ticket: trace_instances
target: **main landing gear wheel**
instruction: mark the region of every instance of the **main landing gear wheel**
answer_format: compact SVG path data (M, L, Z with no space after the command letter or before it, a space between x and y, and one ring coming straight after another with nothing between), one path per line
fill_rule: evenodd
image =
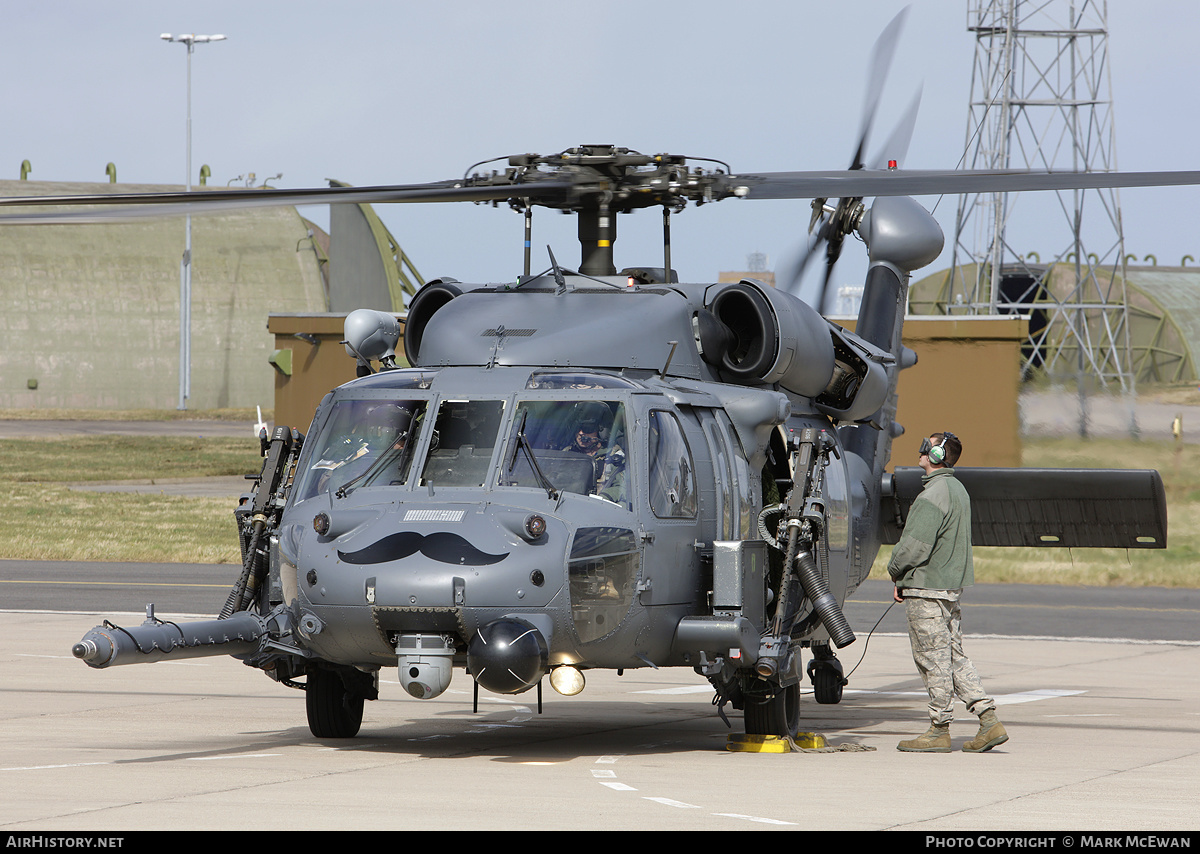
M338 672L322 668L312 668L307 673L306 705L309 728L316 738L352 738L358 733L363 718L364 698L361 693L348 691L342 676Z
M800 723L800 692L798 683L785 687L769 686L765 683L759 683L754 690L747 692L744 702L744 722L745 730L748 735L762 735L794 738L799 731Z
M848 682L844 677L842 665L830 652L828 657L816 657L810 661L807 671L814 688L814 698L818 704L838 704L842 698L843 688Z

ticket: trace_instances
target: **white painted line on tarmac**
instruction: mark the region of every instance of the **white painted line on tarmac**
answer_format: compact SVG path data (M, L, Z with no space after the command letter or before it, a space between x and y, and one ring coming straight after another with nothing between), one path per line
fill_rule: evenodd
M676 808L683 809L701 809L701 807L683 802L667 798L646 796L644 799Z
M796 826L796 823L779 820L765 818L739 814L721 813L714 813L715 816L745 820L758 823L786 826Z
M1037 689L1028 691L993 695L996 705L1010 705L1083 694L1087 692L1079 690L1042 689ZM927 697L927 691L878 691L862 689L844 689L844 695L866 695L904 697Z
M0 772L26 771L45 770L108 765L113 763L107 761L103 762L74 763L32 766L24 766L0 768Z
M593 778L602 785L616 791L638 791L635 787L616 781L616 771L610 769L592 768L590 770ZM752 822L780 826L796 826L792 822L742 814L722 813L712 813L713 816L731 818ZM700 806L665 797L643 796L643 799L674 808L679 809L703 809ZM595 764L602 764L611 765L616 763L623 755L610 755L599 757L595 760Z
M186 757L187 761L210 761L239 759L256 758L269 758L284 755L277 753L263 753L259 754L235 754L223 756L193 757Z
M710 684L705 683L701 685L693 685L659 689L650 689L635 691L630 693L639 694L676 695L684 695L708 693L713 693L714 690Z
M973 633L964 633L964 641L982 639L990 640L1089 643L1128 645L1173 646L1200 646L1200 641L1190 640L1146 639L1119 637L1051 636ZM874 632L873 636L879 638L909 638L908 632ZM1171 609L1184 613L1194 613L1193 609ZM1138 610L1136 609L1115 608L1111 610ZM1149 611L1166 610L1164 609L1140 609ZM972 604L968 607L990 607Z
M1001 695L997 695L993 698L998 705L1010 705L1069 696L1074 696L1086 693L1082 690L1038 689L1038 690Z
M1009 705L1080 694L1086 692L1054 689L1037 689L1029 691L994 696L997 705ZM680 695L711 693L713 689L710 685L701 685L697 686L685 686L661 689L651 689L632 692L639 694ZM925 691L878 691L862 689L844 689L844 695L864 695L918 697L928 696Z
M1109 644L1139 646L1179 646L1196 647L1200 646L1200 641L1155 639L1146 639L1107 637L1073 637L1051 636L1036 636L1026 635L1016 636L992 634L972 634L964 635L964 639L991 639L1013 641L1070 642Z

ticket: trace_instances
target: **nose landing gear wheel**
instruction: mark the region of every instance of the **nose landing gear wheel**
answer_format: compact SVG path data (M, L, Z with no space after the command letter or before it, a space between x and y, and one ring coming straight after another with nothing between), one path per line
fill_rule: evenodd
M748 693L744 702L744 722L745 730L748 735L764 735L794 738L799 731L800 723L800 692L798 683L785 687L769 686L765 683L760 683L759 689Z
M361 693L348 691L342 676L337 672L321 668L314 668L307 671L306 708L310 730L316 738L352 738L358 733L363 718L364 698Z

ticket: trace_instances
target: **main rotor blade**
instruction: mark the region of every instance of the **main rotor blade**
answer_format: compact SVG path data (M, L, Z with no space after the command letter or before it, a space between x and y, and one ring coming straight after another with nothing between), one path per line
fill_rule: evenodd
M192 192L74 195L26 197L0 197L0 208L51 206L64 209L41 212L0 213L0 225L44 224L76 224L132 222L155 217L228 212L246 208L297 205L397 203L487 202L519 198L545 203L565 200L576 185L568 180L549 180L534 183L493 186L462 186L460 182L448 181L414 185L296 189L197 190Z
M893 170L877 172L857 171L785 172L730 176L726 181L732 194L752 199L801 199L808 198L949 195L989 192L1007 192L1196 185L1200 183L1200 171L1137 172L1048 172L1014 170Z
M296 189L199 190L189 193L103 194L0 198L0 209L54 207L53 211L20 210L0 214L0 225L63 224L133 222L152 217L232 211L247 207L293 205L389 203L494 202L512 200L579 211L588 198L606 190L602 182L571 174L541 180L474 184L451 181L414 185ZM678 198L696 198L697 204L736 196L754 199L857 198L883 196L900 196L1193 185L1200 184L1200 171L1140 172L1059 172L1008 170L880 170L785 172L731 175L713 172L695 176L696 187L678 192ZM639 185L639 176L632 176L624 192L635 196L648 188L659 189L653 175Z

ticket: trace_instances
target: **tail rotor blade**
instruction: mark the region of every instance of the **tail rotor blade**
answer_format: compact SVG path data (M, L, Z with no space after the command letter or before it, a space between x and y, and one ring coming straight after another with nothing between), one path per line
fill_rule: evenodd
M815 213L814 217L820 216L820 226L783 289L797 297L801 280L820 243L825 242L825 270L814 307L823 314L834 269L838 260L845 237L857 222L861 210L860 197L840 197L835 210L827 215ZM849 170L863 170L870 135L890 68L909 9L905 7L887 25L872 48L868 69L866 95L857 144ZM920 97L920 92L910 105L888 140L885 149L887 158L900 160L906 152L914 128ZM818 199L822 205L826 199Z
M887 76L909 8L905 7L892 20L878 38L872 50L867 82L867 93L857 147L849 169L855 170L864 168L865 150Z
M800 285L804 274L813 258L817 255L817 250L824 237L827 223L823 220L821 224L816 230L816 235L807 244L803 254L786 282L782 283L782 289L792 295L799 297Z
M839 257L843 240L842 232L838 231L829 236L827 248L827 259L823 278L815 307L821 314L825 314L829 287L836 264Z
M886 168L889 161L894 160L903 165L913 135L922 96L922 89L919 89L873 163L871 168L880 169Z

